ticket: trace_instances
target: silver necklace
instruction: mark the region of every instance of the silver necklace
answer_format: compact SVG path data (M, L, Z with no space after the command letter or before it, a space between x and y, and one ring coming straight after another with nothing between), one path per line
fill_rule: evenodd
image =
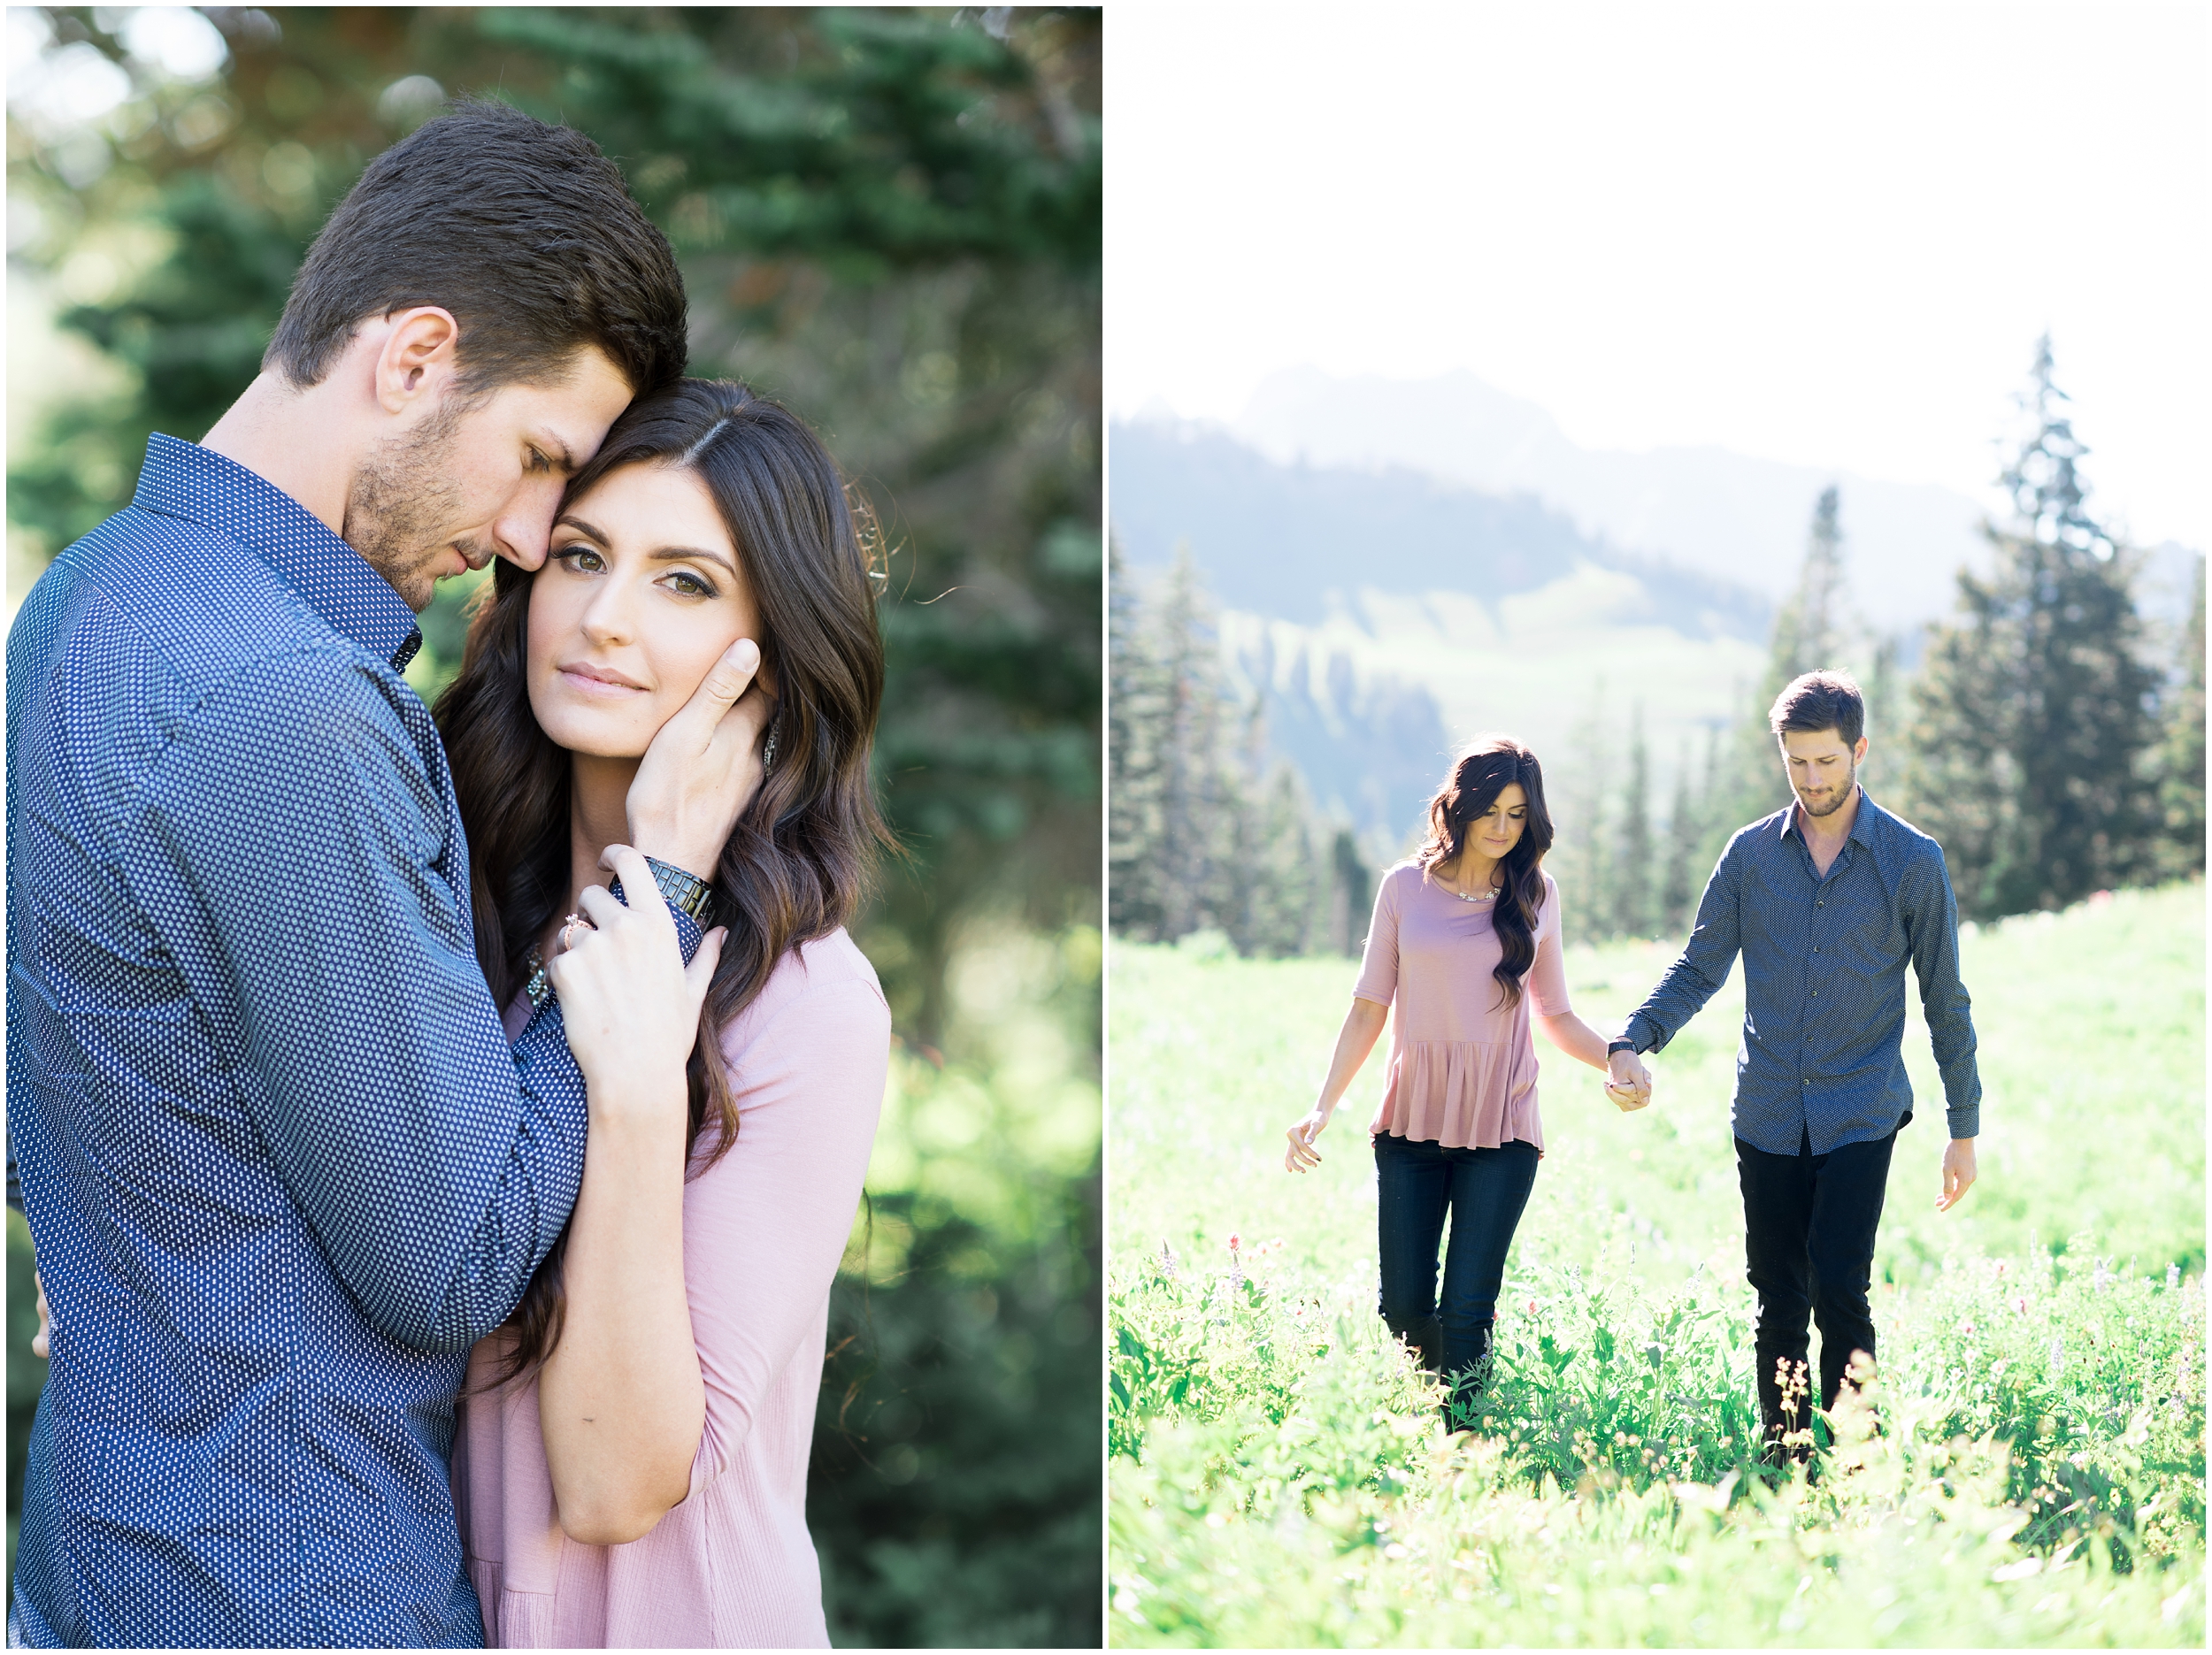
M1488 890L1479 895L1468 894L1448 885L1442 887L1457 899L1464 902L1478 904L1494 900L1500 893L1495 889Z

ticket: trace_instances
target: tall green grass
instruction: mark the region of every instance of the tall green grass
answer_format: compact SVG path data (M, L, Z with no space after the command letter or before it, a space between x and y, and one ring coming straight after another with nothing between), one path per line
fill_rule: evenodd
M1510 1260L1489 1382L1465 1436L1440 1431L1434 1390L1386 1338L1375 1312L1372 1166L1363 1129L1382 1069L1379 1053L1323 1140L1324 1165L1304 1179L1281 1170L1282 1131L1311 1100L1353 975L1346 962L1242 962L1196 949L1117 947L1110 962L1110 1636L1117 1644L2200 1644L2204 1641L2202 887L2189 885L1988 929L1962 939L1985 1084L1978 1183L1959 1210L1936 1214L1942 1100L1917 1021L1906 1039L1920 1111L1898 1142L1876 1268L1881 1371L1863 1408L1823 1425L1819 1476L1772 1484L1754 1470L1750 1318L1727 1104L1741 999L1734 985L1657 1060L1654 1107L1624 1117L1601 1099L1595 1075L1543 1048L1548 1153ZM1666 962L1667 950L1633 945L1570 954L1576 1006L1601 1027L1632 1008Z

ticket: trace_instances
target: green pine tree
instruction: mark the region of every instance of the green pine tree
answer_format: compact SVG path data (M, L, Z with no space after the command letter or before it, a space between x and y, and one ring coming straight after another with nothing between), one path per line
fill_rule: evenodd
M1643 938L1653 933L1658 921L1655 886L1660 871L1655 854L1649 801L1649 766L1641 700L1633 705L1628 742L1628 762L1619 808L1620 813L1610 895L1612 926L1617 935Z
M1659 924L1661 934L1671 937L1686 934L1700 891L1697 882L1702 871L1696 862L1706 833L1692 777L1692 751L1686 739L1682 746L1668 828L1665 862L1659 895Z
M1108 817L1109 923L1117 933L1139 939L1159 936L1164 908L1157 884L1164 747L1172 704L1140 590L1116 543L1109 541L1109 769Z
M2007 525L1984 525L1995 565L1986 578L1962 571L1956 619L1932 629L1925 663L1916 681L1905 793L1910 819L1941 841L1962 911L1980 919L2066 904L2101 888L2154 873L2160 823L2152 780L2156 676L2141 658L2140 627L2131 593L2131 559L2090 512L2078 462L2087 451L2073 433L2047 336L2039 343L2029 389L2020 400L2029 429L2001 476L2015 514Z
M2160 769L2160 798L2163 831L2160 871L2170 876L2203 876L2207 828L2205 791L2206 562L2201 555L2196 561L2193 608L2182 649L2181 681L2169 698Z

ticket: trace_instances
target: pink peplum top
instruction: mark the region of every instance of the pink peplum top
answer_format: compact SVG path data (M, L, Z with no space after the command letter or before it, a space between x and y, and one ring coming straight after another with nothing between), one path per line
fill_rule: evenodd
M469 1572L480 1598L488 1644L500 1648L827 1646L818 1560L804 1519L807 1472L825 1353L828 1298L860 1198L887 1074L890 1016L871 964L841 929L783 956L756 1000L724 1031L723 1047L739 1098L741 1130L727 1154L687 1185L683 1221L685 1282L706 1391L706 1418L686 1498L641 1540L614 1548L573 1543L561 1531L542 1444L534 1377L498 1394L480 1391L504 1333L475 1347L453 1458L453 1480ZM511 1036L528 1014L526 1000L511 1015Z
M1555 1016L1571 1011L1563 973L1558 887L1546 872L1536 931L1536 955L1517 1002L1508 1008L1494 971L1502 954L1492 918L1494 902L1468 903L1427 877L1417 863L1405 862L1388 870L1380 882L1355 996L1393 1008L1391 1053L1382 1099L1369 1130L1453 1147L1494 1148L1516 1138L1543 1148L1537 1094L1538 1067L1531 1031L1531 1013Z

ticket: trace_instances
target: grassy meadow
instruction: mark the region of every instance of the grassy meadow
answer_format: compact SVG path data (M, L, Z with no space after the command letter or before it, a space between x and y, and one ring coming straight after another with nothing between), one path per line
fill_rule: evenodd
M1114 946L1110 958L1110 1642L1125 1646L1417 1644L2204 1644L2204 891L2191 885L2012 921L1962 938L1985 1087L1978 1184L1956 1212L1934 1211L1944 1132L1941 1092L1916 1015L1905 1042L1918 1107L1895 1152L1874 1274L1882 1371L1866 1402L1825 1424L1819 1475L1772 1483L1752 1472L1751 1314L1727 1107L1741 1008L1740 974L1654 1064L1653 1106L1624 1117L1601 1097L1597 1075L1540 1044L1548 1153L1509 1261L1491 1380L1473 1432L1448 1437L1437 1423L1437 1391L1388 1340L1375 1309L1372 1162L1363 1130L1382 1077L1386 1036L1322 1140L1323 1166L1302 1178L1282 1170L1283 1132L1311 1102L1356 974L1349 961L1242 962L1209 946ZM1671 956L1657 944L1570 949L1576 1008L1602 1029L1637 1003Z

